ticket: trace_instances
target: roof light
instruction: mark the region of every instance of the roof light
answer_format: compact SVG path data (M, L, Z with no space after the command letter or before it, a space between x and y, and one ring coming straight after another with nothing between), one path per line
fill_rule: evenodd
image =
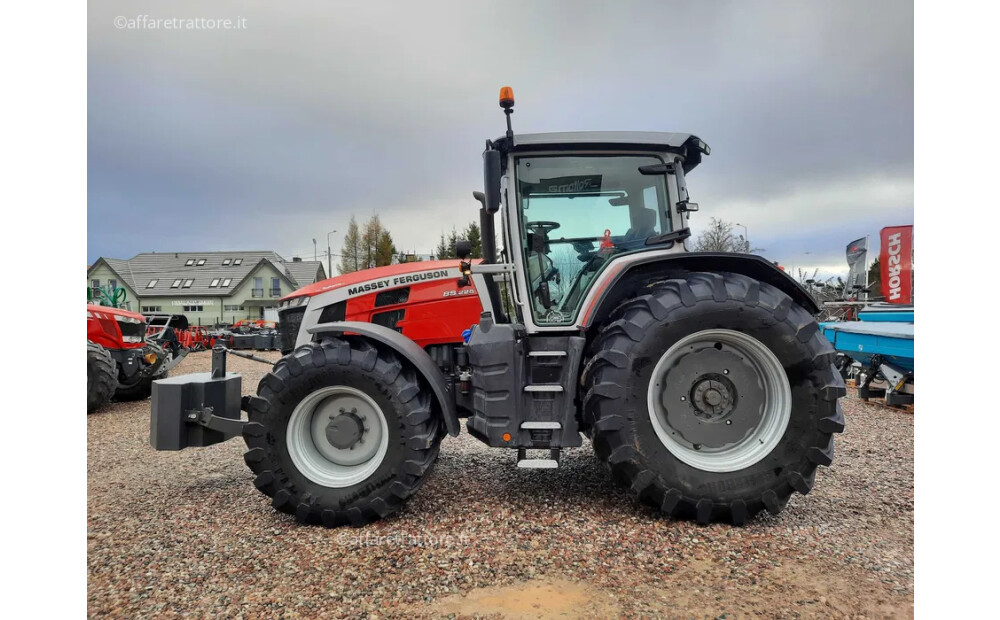
M500 89L499 102L500 107L507 109L512 108L515 102L512 88L508 86L505 86Z

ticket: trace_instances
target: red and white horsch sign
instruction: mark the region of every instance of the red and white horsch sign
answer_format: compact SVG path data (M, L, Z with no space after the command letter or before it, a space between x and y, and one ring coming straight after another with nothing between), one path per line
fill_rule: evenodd
M881 290L883 296L887 302L897 304L912 304L912 263L913 241L913 225L908 226L886 227L881 230L880 269Z

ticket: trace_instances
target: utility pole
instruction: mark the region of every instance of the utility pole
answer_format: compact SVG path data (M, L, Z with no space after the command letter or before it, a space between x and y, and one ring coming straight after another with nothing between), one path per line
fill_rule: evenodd
M750 250L750 246L748 238L748 230L746 225L740 223L736 223L736 226L741 226L744 230L744 242L746 246L746 251L748 254Z

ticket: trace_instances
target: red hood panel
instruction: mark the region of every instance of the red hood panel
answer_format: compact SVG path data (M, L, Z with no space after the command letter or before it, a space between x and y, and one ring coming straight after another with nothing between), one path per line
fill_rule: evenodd
M457 268L459 264L459 259L448 259L436 261L425 261L384 266L341 275L306 286L282 298L282 300L303 296L314 296L338 288L378 279L413 273L453 268ZM470 262L474 264L480 263L482 259L474 259Z
M119 308L107 307L94 304L87 304L87 308L88 312L92 311L96 312L100 312L112 315L122 316L137 319L144 323L146 322L146 318L141 314Z

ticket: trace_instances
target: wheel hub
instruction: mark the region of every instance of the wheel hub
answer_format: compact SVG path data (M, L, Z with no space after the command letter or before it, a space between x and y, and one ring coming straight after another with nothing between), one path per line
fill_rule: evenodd
M357 409L353 407L350 411L340 408L339 415L331 416L325 432L327 440L337 449L352 449L363 440L363 436L366 431L363 421L357 414Z
M725 376L714 374L706 374L701 377L692 388L690 398L694 410L694 414L706 421L715 421L726 417L733 411L737 394L735 386Z
M339 385L320 388L303 398L293 411L287 426L286 439L289 455L301 473L314 482L328 487L341 488L353 485L365 479L378 468L388 450L389 434L387 423L381 409L372 397L353 387Z
M669 451L686 463L707 471L734 471L748 466L766 456L780 439L788 422L791 398L786 374L781 364L767 347L751 336L734 330L712 329L685 336L666 351L653 369L648 391L649 412L657 435Z
M678 352L671 366L665 369L661 404L666 413L666 422L680 438L690 443L695 450L720 449L740 441L760 422L764 397L764 390L755 370L744 355L720 342L705 342L694 344Z

